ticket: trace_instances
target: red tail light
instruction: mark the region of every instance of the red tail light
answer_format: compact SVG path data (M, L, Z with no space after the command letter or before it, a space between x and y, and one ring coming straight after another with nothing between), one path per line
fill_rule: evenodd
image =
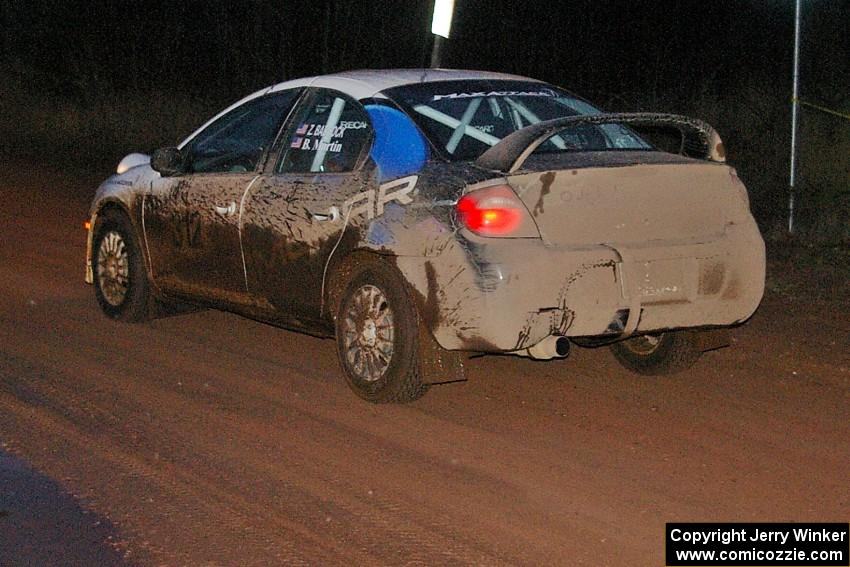
M462 197L458 202L456 208L460 222L471 231L482 236L538 236L527 210L510 187L502 185L471 191Z

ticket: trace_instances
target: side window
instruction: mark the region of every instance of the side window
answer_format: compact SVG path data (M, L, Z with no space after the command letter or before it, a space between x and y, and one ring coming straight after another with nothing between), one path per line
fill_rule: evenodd
M369 104L365 108L369 115L374 129L374 141L371 148L370 154L377 167L379 183L418 172L429 158L429 146L411 118L401 111L385 104Z
M296 99L298 90L290 90L259 97L239 106L218 119L202 131L189 145L189 164L192 172L198 173L217 172L243 172L255 170L264 152L269 149L280 126Z
M284 142L285 152L276 170L280 173L333 172L343 172L353 170L366 146L371 140L372 132L368 116L364 108L357 102L342 93L320 89L310 103L307 111L301 114L300 121L292 125Z

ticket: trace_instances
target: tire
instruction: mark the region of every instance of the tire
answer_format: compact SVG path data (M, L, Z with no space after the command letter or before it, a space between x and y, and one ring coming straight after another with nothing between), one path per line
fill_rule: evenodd
M150 318L150 307L152 303L147 275L136 235L128 218L122 213L115 211L106 211L98 221L93 242L93 264L95 296L103 312L110 318L128 322L140 322Z
M418 314L402 277L390 267L378 261L358 267L353 271L339 303L335 324L338 356L343 373L349 386L362 399L375 403L407 403L420 398L427 390L427 385L423 383L419 366L418 337Z
M669 375L684 371L692 366L698 360L702 353L698 346L694 333L687 331L679 331L637 336L612 344L610 347L616 359L626 368L642 375Z

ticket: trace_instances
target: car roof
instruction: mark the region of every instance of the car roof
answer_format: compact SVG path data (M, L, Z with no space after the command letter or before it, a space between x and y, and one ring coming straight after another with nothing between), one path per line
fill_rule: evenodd
M279 83L269 88L266 92L270 92L306 86L330 88L344 93L358 100L372 97L389 88L409 84L453 80L517 80L541 82L527 77L495 72L446 69L426 69L392 69L384 70L370 69L347 71L333 74L302 78Z
M255 98L271 93L288 89L308 86L334 89L348 95L357 100L375 97L382 98L381 91L401 85L452 80L519 80L537 82L541 81L522 76L484 71L423 68L425 69L394 69L384 70L374 69L354 70L325 75L300 78L282 82L255 92L232 104L211 118L180 143L177 148L182 148L208 125L231 110Z

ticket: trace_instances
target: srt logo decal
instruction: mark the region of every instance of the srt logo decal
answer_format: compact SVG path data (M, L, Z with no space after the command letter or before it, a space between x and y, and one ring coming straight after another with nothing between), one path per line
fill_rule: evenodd
M377 189L364 191L356 194L344 202L342 209L343 215L347 213L349 217L365 214L369 220L383 214L385 205L392 201L397 201L403 205L411 204L412 200L410 194L414 189L419 177L414 175L394 180L380 185Z

